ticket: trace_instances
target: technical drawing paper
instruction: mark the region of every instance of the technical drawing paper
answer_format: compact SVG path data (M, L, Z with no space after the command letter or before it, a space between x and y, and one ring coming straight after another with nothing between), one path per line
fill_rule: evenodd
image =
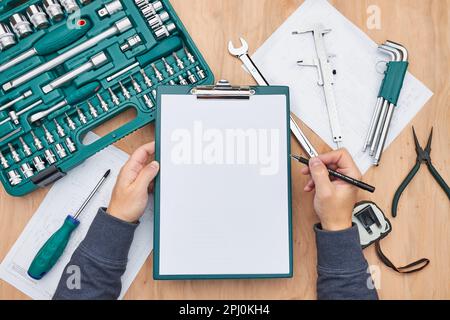
M121 167L128 160L128 155L114 146L110 146L84 162L80 166L69 172L65 178L55 183L26 227L3 261L0 266L0 277L32 298L42 300L51 299L55 291L62 273L73 253L85 236L96 214L99 207L107 207L115 181ZM27 274L27 270L37 252L53 233L61 227L67 215L74 214L103 175L109 168L112 172L105 183L94 197L80 217L81 224L74 232L64 253L52 270L41 280L31 279ZM120 298L125 294L153 248L153 198L152 198L137 229L129 255L129 261L127 269L122 278L122 290ZM94 134L90 134L86 141L91 141L96 138Z
M337 72L334 89L340 121L344 136L343 146L350 151L360 169L364 173L372 166L372 160L368 153L363 153L362 150L374 110L378 94L384 75L377 67L384 67L379 62L388 58L377 50L377 44L347 19L336 9L325 0L306 0L288 19L253 55L253 59L271 85L286 85L290 87L291 99L291 110L327 143L332 149L336 146L333 141L325 101L323 87L317 86L318 74L317 68L296 66L299 60L317 58L312 33L292 35L293 31L309 29L319 22L333 31L325 35L325 43L328 53L336 56L331 58ZM387 148L432 96L432 92L408 72L404 85L397 108L396 108L385 148ZM411 47L410 60L414 59Z

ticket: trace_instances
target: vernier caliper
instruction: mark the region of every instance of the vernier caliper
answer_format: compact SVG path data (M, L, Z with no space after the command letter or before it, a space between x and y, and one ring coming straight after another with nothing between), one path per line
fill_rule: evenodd
M228 47L230 54L240 59L244 64L244 65L251 74L257 83L261 86L268 86L269 84L257 67L248 54L248 50L249 48L247 42L242 38L240 38L241 44L242 46L239 48L235 48L230 40ZM291 114L290 119L290 128L292 132L306 153L311 157L317 157L318 153L307 138L295 121Z
M296 63L300 66L316 67L318 71L318 85L323 87L325 95L327 109L334 142L337 144L338 148L343 140L343 136L340 124L333 87L334 85L334 76L337 72L333 68L330 62L330 55L328 55L325 46L324 35L332 31L329 29L325 29L321 24L317 24L312 30L294 31L294 35L302 34L311 32L313 33L316 50L317 58L309 60L301 60Z

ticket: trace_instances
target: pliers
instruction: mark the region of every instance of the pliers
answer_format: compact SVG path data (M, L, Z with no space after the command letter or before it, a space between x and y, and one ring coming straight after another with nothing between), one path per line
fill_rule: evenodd
M433 128L431 131L426 148L424 149L420 146L414 127L413 128L413 132L416 151L417 155L417 159L416 163L414 167L400 186L396 193L393 200L392 209L392 216L395 217L397 216L397 210L399 201L401 196L403 192L412 180L419 170L422 163L426 163L427 167L434 178L438 183L444 191L449 199L450 201L450 189L448 185L435 168L432 163L430 154L433 135Z

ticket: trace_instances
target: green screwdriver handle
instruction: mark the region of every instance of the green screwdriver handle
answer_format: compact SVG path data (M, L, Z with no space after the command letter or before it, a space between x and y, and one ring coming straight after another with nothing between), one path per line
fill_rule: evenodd
M160 58L165 57L178 50L182 48L183 44L181 39L176 36L172 36L151 49L146 53L136 58L142 68L153 62L160 59Z
M67 245L73 231L79 226L80 222L69 215L65 220L61 228L53 234L39 251L32 262L28 270L28 275L32 278L38 280L42 279L52 268L56 263L63 253Z
M67 104L69 105L73 105L84 101L93 95L97 92L98 92L101 86L99 82L95 81L85 85L80 88L79 88L73 93L69 95L66 99Z
M34 47L38 55L46 55L57 52L57 51L67 47L83 37L92 27L92 22L86 18L82 18L76 21L76 26L69 26L65 23L59 27L52 31L48 33L38 40Z

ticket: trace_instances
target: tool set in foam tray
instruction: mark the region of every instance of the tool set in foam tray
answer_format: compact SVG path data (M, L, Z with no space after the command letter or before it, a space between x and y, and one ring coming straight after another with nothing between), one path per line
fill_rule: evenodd
M0 178L8 194L22 196L65 176L67 172L102 149L154 120L156 115L156 93L159 85L179 85L190 86L214 83L213 74L172 7L168 0L155 1L143 0L84 1L80 0L35 0L29 1L4 1L0 7ZM88 145L82 143L85 134L129 109L134 109L136 114L134 119Z

